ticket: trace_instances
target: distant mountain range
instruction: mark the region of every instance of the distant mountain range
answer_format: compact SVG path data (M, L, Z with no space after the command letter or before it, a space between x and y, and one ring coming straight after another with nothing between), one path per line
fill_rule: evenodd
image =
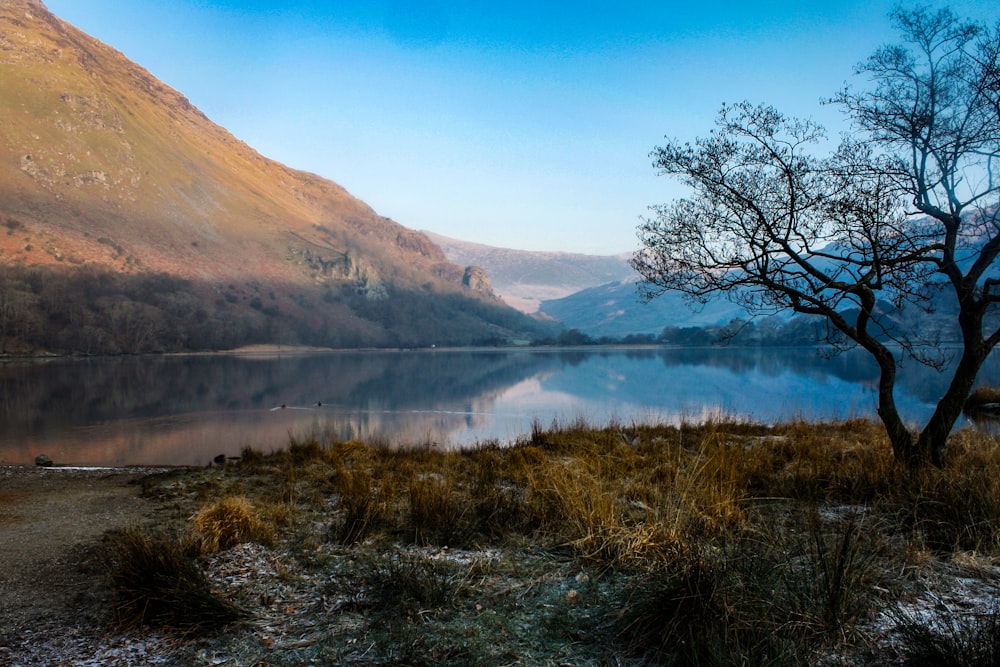
M559 299L542 301L540 312L564 325L594 338L607 337L621 338L631 334L661 334L666 327L719 327L727 325L731 320L748 317L744 309L723 299L716 299L703 307L692 309L677 292L665 294L645 303L639 297L637 278L589 288Z
M297 343L340 347L488 343L531 338L540 325L497 300L482 269L450 262L428 237L381 216L334 182L270 161L208 119L183 96L116 51L57 18L38 0L3 0L0 11L0 353L47 350L109 353L218 348L253 343Z
M449 260L458 264L479 266L489 275L493 289L505 302L525 313L537 313L542 302L568 296L586 289L627 279L635 274L629 263L630 253L602 256L560 252L536 252L494 247L460 240L425 231L426 235L440 247Z
M496 294L517 309L559 322L567 329L574 329L593 338L620 338L633 334L659 335L666 327L703 327L724 326L736 318L747 317L744 310L724 300L716 301L701 309L691 309L679 294L666 294L646 304L639 297L637 286L638 276L629 264L630 254L600 256L569 253L527 251L493 247L459 240L428 232L423 232L441 248L449 260L461 264L481 266L489 276Z
M542 301L539 308L540 313L593 338L621 338L631 335L661 336L667 342L683 344L706 344L724 340L759 345L810 344L829 335L824 318L797 314L788 309L754 318L742 307L719 295L704 305L694 307L678 292L667 292L648 302L640 300L636 276L630 279L588 288L559 299ZM877 334L886 338L907 336L912 342L933 347L940 343L953 343L961 340L955 317L957 310L953 295L941 278L934 276L920 287L927 300L922 307L904 302L897 306L886 295L875 304L884 329ZM842 251L832 244L823 249L826 257L816 258L815 265L832 273L833 256ZM974 234L959 241L969 250L964 261L976 256L981 237ZM842 312L850 321L854 319L856 306L846 305ZM987 314L991 321L1000 316L992 310Z

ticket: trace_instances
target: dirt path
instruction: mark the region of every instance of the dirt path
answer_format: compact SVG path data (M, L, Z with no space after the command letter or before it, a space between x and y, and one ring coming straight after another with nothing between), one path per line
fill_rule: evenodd
M136 482L150 470L96 470L46 469L31 467L2 467L0 471L0 662L3 662L3 647L23 640L26 635L38 632L45 626L73 627L94 613L99 588L93 584L101 575L95 556L95 547L106 530L141 521L150 514L153 504L140 497L140 487Z

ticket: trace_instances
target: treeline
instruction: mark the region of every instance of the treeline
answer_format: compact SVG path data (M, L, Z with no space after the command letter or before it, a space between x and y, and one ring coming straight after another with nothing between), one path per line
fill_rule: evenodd
M632 334L622 337L603 336L599 337L593 337L577 329L573 328L561 332L557 335L539 339L536 344L544 346L569 347L599 345L643 345L658 344L662 342L659 336L652 334Z
M667 326L657 334L633 334L618 338L605 336L593 337L576 329L569 329L545 340L544 344L563 346L639 344L653 344L695 347L729 344L748 346L786 346L811 345L820 342L843 344L843 337L826 319L805 315L795 315L788 318L773 316L754 319L734 319L724 325L694 326L687 327ZM883 328L874 331L873 335L883 342L906 341L917 346L932 346L959 342L961 334L954 322L955 306L948 301L946 293L938 291L932 294L924 309L914 307L898 309L885 302L878 303ZM1000 309L993 309L986 313L986 320L1000 327ZM903 332L920 331L919 341L912 335L904 339ZM852 313L845 311L849 320Z
M128 277L85 269L67 272L35 267L4 267L0 274L0 351L8 354L41 351L105 354L202 349L224 341L239 344L254 337L254 333L262 324L258 321L244 321L228 308L207 304L187 282L161 275Z
M342 348L442 345L500 345L515 336L536 336L539 326L532 320L506 308L457 294L389 290L385 297L374 301L358 293L352 285L317 287L311 291L264 285L253 281L223 285L203 284L163 274L123 274L86 267L64 270L42 267L0 266L0 354L12 355L41 353L99 355L222 350L257 344L307 345Z
M824 339L827 333L820 322L814 318L797 317L787 320L770 318L758 321L735 319L726 324L700 327L666 327L658 334L642 333L616 337L605 336L593 337L576 329L565 330L557 336L547 338L540 344L560 346L605 345L673 345L695 347L729 344L760 346L779 346L812 344Z
M828 334L823 321L810 317L796 317L786 320L775 317L758 320L735 319L724 325L697 327L666 327L659 336L660 342L673 345L694 346L714 345L728 343L752 346L773 346L808 345L826 339Z
M554 325L538 321L511 308L454 293L401 290L388 286L387 298L373 300L351 293L346 300L353 312L367 321L377 323L382 329L386 347L417 347L429 345L448 346L474 345L495 346L509 344L513 337L533 342L555 329Z

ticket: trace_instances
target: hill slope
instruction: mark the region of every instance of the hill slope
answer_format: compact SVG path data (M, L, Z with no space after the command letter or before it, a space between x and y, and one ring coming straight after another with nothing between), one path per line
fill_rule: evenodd
M659 334L667 327L707 327L724 325L734 318L748 317L744 310L725 300L714 300L699 310L692 310L679 293L667 293L647 303L641 301L635 280L625 280L586 289L562 298L544 301L540 307L540 312L563 323L566 328L575 329L592 337L622 337L631 334Z
M558 252L538 252L499 248L457 240L426 231L424 233L442 249L449 260L459 264L480 266L489 274L495 292L510 305L526 313L537 312L542 301L561 298L582 290L611 282L623 280L635 274L628 262L629 254L601 256Z
M373 345L484 342L521 334L533 325L495 300L481 271L455 266L427 237L380 216L335 183L266 159L204 116L183 97L119 53L53 16L38 0L5 0L0 6L0 224L0 255L7 306L0 304L0 338L25 345L63 347L86 326L101 328L116 311L129 312L158 342L154 345L98 345L105 351L214 347L251 342L304 342L335 345ZM211 321L205 332L238 322L247 336L212 336L196 344L180 329L165 339L161 331L181 312L201 312L189 325ZM79 298L86 315L73 326L63 305ZM99 284L82 291L75 286L83 274ZM41 318L25 322L26 313L41 312ZM106 327L105 337L114 336L116 327Z

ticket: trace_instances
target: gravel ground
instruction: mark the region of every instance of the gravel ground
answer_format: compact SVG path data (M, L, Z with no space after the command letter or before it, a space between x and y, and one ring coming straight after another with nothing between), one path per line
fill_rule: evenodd
M150 664L150 653L135 646L135 662L126 660L78 662L75 658L115 650L113 643L105 641L102 619L105 588L99 584L102 576L95 552L102 534L109 529L142 522L152 516L154 504L140 497L138 481L154 469L127 469L0 467L0 664L23 665L113 664L117 665ZM145 638L142 642L155 642L156 638Z

